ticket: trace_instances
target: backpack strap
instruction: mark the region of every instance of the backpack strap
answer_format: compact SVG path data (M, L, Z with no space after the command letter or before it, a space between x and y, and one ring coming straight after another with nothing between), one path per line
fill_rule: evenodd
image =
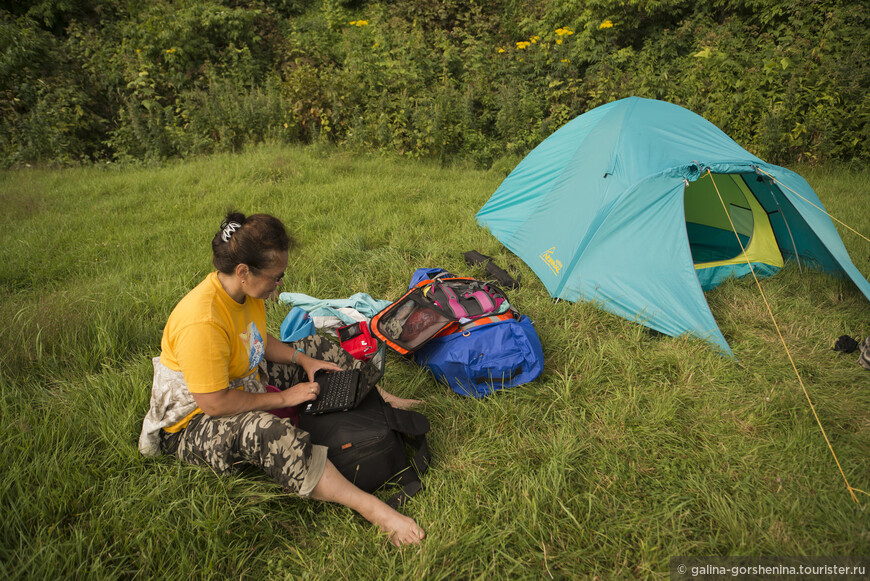
M472 298L477 301L481 308L483 313L492 312L496 310L503 300L497 297L493 297L482 289L477 291L464 294L465 298Z
M509 319L516 318L514 312L509 310L503 313L478 318L467 323L462 326L459 332L461 332L474 327L488 324Z
M386 403L383 411L390 428L402 434L410 436L423 436L428 433L431 428L430 422L426 416L421 413L410 410L396 408Z
M405 441L417 450L416 454L411 461L411 467L405 469L397 477L398 483L402 488L385 502L395 510L400 506L408 499L423 489L423 485L420 478L428 468L431 461L431 455L428 444L425 436L417 437L404 437Z
M438 281L431 281L431 286L424 288L424 296L431 299L439 308L448 310L458 319L472 319L498 312L506 301L504 293L496 287L474 279L464 278L450 278Z
M460 303L455 291L450 287L446 285L441 285L437 288L446 296L448 306L456 318L460 319L468 317L468 312Z
M415 454L411 461L411 466L403 470L396 478L401 490L388 499L387 504L393 508L397 508L423 488L420 478L427 470L431 462L431 454L425 434L430 430L430 422L423 414L409 410L398 409L386 404L383 410L385 417L390 428L402 435L404 441L410 445L415 450Z
M515 289L519 287L519 282L512 277L504 270L497 266L489 256L483 255L473 249L472 251L464 253L465 261L470 265L476 265L481 266L497 281L506 288Z

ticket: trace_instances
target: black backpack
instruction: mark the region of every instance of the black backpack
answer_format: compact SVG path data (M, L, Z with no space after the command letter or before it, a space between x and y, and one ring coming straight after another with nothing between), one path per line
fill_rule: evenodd
M428 468L431 457L425 434L430 430L430 423L424 415L418 412L393 408L383 400L377 389L373 389L357 407L347 411L317 415L300 414L300 428L310 433L312 442L328 448L327 456L341 473L351 482L366 492L373 492L388 483L397 484L402 488L388 500L387 504L395 508L422 489L420 478ZM413 449L413 456L409 462L406 443Z

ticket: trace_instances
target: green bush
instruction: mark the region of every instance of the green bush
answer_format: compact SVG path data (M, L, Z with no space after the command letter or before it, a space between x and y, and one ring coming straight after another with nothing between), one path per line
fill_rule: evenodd
M719 0L701 5L683 0L561 0L542 4L524 0L438 0L424 4L411 0L192 0L138 4L110 0L94 3L43 0L0 12L0 165L105 159L161 159L210 151L231 151L266 139L306 143L319 141L433 159L468 158L484 166L503 156L522 155L570 119L598 105L632 95L672 101L701 114L759 157L782 164L828 160L870 160L870 64L865 57L870 28L862 4L833 0L804 3L794 1Z
M866 16L855 6L832 6L825 12L797 8L784 16L784 23L767 20L727 18L724 22L708 17L682 22L678 29L664 31L659 42L648 43L636 54L624 49L610 54L587 71L586 86L596 97L590 106L633 94L676 102L706 117L747 148L766 159L783 163L829 159L853 160L866 159L869 152L861 136L866 134L868 112L866 91L858 88L868 86L870 69L860 62L861 46L866 40Z

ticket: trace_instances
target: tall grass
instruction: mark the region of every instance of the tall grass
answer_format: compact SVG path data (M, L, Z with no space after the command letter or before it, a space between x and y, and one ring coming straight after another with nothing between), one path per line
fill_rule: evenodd
M265 147L238 154L197 159L160 168L86 168L58 171L31 170L0 173L0 230L3 327L0 334L0 560L7 578L488 578L663 577L671 555L866 555L870 549L870 497L851 499L753 282L731 281L706 296L736 358L722 358L700 341L659 336L587 304L554 303L529 269L474 223L474 214L496 188L510 167L482 171L314 149ZM421 548L391 549L365 521L343 507L298 500L253 471L225 477L166 458L143 459L135 445L150 393L150 358L158 354L161 329L173 305L210 270L209 241L227 208L278 214L290 225L298 242L283 289L325 298L343 298L360 291L385 300L400 296L417 266L439 266L460 274L485 276L463 262L461 252L476 249L522 275L523 286L511 294L512 303L535 320L547 356L545 372L538 381L478 401L457 396L410 362L392 357L383 386L399 395L424 399L434 457L424 491L405 508L429 533ZM870 304L849 282L790 268L761 284L829 439L852 486L870 492L870 375L850 356L831 351L838 335L870 335ZM870 211L865 203L870 173L830 168L800 168L832 213L866 236L870 233ZM844 228L840 232L858 269L870 274L870 243ZM271 304L267 316L275 333L288 308Z

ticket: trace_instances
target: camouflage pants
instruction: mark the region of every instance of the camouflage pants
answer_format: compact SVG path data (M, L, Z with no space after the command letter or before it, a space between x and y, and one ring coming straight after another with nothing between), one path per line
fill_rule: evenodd
M312 444L308 433L296 428L290 420L280 418L266 411L254 411L231 416L217 417L200 414L192 418L188 426L176 434L169 434L162 442L163 451L193 465L209 465L218 473L232 472L246 466L256 466L262 469L284 488L303 497L308 497L322 476L326 460L326 449Z
M200 414L191 419L187 427L173 435L163 431L161 445L162 451L194 465L208 465L220 473L233 471L247 465L260 467L283 487L304 497L308 497L322 475L326 460L326 448L312 444L308 433L295 427L291 420L280 418L266 411L254 411L223 417L216 417ZM365 369L366 364L353 358L336 343L317 335L292 343L313 358L331 361L345 368L358 367ZM283 390L308 379L303 369L298 365L267 362L260 372L264 382Z

